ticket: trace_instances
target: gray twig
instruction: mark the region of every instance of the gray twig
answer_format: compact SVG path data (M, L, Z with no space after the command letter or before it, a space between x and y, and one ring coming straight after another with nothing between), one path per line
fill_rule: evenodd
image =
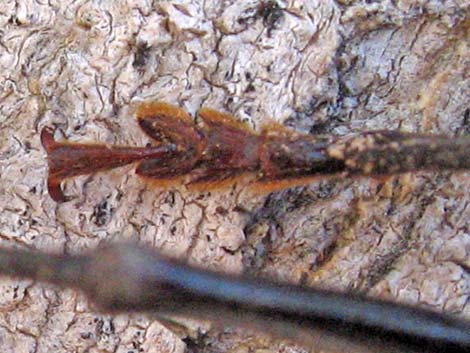
M39 252L0 248L0 274L49 282L64 287L72 287L83 291L101 310L109 312L151 312L163 315L174 314L210 320L217 325L241 325L270 333L320 350L358 352L470 352L470 324L466 322L424 310L389 302L380 301L353 295L276 283L247 277L235 277L214 273L191 267L179 261L159 255L147 249L122 244L106 246L88 254L78 256L46 254Z

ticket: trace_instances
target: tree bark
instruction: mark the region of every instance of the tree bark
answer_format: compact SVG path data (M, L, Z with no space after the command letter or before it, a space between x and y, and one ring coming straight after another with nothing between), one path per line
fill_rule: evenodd
M470 318L468 295L470 288L470 197L469 173L414 173L381 180L333 178L265 195L254 194L242 185L196 193L181 187L162 188L137 178L130 167L71 179L64 183L65 192L75 199L59 205L51 200L46 191L47 163L38 132L45 126L57 126L63 137L73 141L142 146L149 142L132 116L136 105L145 100L160 100L179 105L193 115L201 105L229 113L257 130L277 122L302 132L341 135L368 130L387 129L458 136L470 133L470 95L469 58L470 1L386 1L365 3L361 1L147 1L143 0L61 1L5 0L0 7L0 109L0 244L25 246L50 251L76 253L95 248L102 242L135 241L212 269L235 273L248 272L290 282L360 292L371 296L392 299ZM115 316L98 314L80 293L26 281L0 280L0 346L3 352L185 352L299 352L303 349L236 328L214 333L207 324L185 322L192 329L176 334L145 315Z

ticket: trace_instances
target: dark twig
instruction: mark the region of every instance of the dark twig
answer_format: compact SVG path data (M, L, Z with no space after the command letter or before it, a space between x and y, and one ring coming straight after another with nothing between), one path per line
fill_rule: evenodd
M49 282L64 287L72 287L83 291L101 310L111 312L153 312L164 316L174 314L209 320L218 325L240 325L262 331L303 344L318 351L351 352L470 352L470 324L432 312L393 303L369 299L359 296L273 283L263 280L221 275L190 267L180 262L162 257L151 251L129 245L114 245L99 249L92 253L80 256L52 255L36 252L0 248L0 274Z

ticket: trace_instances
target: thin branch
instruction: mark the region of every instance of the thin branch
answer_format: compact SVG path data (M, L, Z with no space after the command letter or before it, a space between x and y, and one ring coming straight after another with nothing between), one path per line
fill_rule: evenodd
M411 307L353 295L276 283L247 277L234 277L205 271L159 255L147 249L122 244L103 247L89 254L78 256L56 255L20 250L0 248L0 274L48 282L64 287L72 287L82 291L104 312L150 312L166 316L170 314L185 315L193 318L207 319L219 326L228 325L245 327L267 332L276 336L289 339L313 348L326 351L369 352L470 352L470 324L439 314Z

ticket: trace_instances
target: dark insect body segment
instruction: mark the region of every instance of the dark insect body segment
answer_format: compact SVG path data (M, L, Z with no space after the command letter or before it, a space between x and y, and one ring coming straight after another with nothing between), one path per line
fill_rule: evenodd
M213 185L251 173L258 185L267 184L289 186L306 182L314 177L334 175L340 173L344 175L381 176L420 170L459 170L470 169L470 138L450 139L446 137L389 131L367 132L348 137L316 136L298 133L280 126L256 132L234 119L231 115L204 108L197 113L201 123L196 124L190 116L180 108L161 102L142 103L137 110L137 119L142 130L155 141L155 146L145 147L126 147L58 142L53 140L53 131L47 127L42 131L41 140L48 154L49 171L48 186L51 197L58 202L67 200L60 188L61 181L69 177L113 168L137 162L136 173L140 176L165 183L174 180L179 180L187 186Z
M343 159L350 174L369 175L382 175L395 174L418 170L461 170L470 169L470 138L464 137L455 139L443 136L403 133L392 131L367 132L358 136L344 139L329 147L328 151L329 155Z

